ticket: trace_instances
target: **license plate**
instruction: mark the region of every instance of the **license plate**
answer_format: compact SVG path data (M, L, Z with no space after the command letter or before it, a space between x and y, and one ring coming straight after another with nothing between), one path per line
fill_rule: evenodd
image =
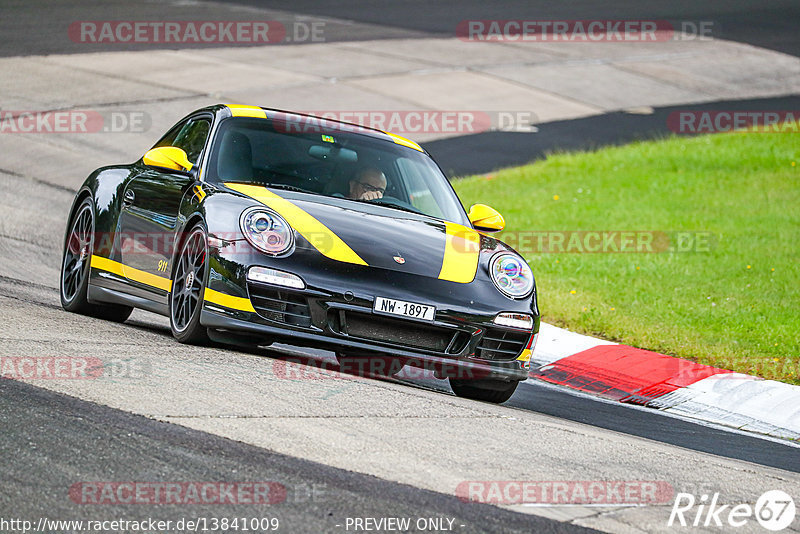
M373 310L377 313L392 315L430 321L434 321L435 311L435 307L398 300L381 297L376 297Z

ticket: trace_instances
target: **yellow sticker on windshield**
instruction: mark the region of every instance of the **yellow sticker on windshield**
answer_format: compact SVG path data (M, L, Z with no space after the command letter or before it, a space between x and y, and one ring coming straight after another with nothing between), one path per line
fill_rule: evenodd
M322 135L321 137L323 142L335 143L335 139L332 136L328 135Z

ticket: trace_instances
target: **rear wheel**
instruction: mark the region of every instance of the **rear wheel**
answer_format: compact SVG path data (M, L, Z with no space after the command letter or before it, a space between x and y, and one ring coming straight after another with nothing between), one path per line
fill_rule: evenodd
M449 380L452 390L457 396L486 402L497 403L502 403L508 400L516 390L518 383L517 381L507 382L499 380L487 379L474 380L449 378Z
M209 341L207 329L200 324L200 318L206 283L207 257L207 239L206 232L202 224L197 223L189 232L181 247L180 252L175 262L172 289L169 300L170 322L172 334L179 342L189 344L200 344Z
M66 311L92 316L118 322L123 322L129 317L133 309L127 306L104 304L95 304L88 302L88 285L95 227L91 198L88 197L82 201L71 220L62 261L60 281L60 298L62 306Z

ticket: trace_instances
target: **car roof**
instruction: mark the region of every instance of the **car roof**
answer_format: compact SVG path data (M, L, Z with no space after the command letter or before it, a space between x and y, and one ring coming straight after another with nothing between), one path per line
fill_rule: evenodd
M399 135L357 124L319 116L265 107L246 105L220 104L209 109L217 111L227 110L232 117L246 117L275 119L286 122L297 121L303 121L308 126L324 127L326 126L396 143L426 154L428 153L417 143Z
M275 119L288 122L302 118L310 122L306 126L319 128L324 127L333 128L395 143L415 150L430 156L428 152L417 143L402 136L386 131L328 117L272 108L248 105L234 104L215 104L198 109L183 117L179 123L201 113L221 114L228 117L247 117Z

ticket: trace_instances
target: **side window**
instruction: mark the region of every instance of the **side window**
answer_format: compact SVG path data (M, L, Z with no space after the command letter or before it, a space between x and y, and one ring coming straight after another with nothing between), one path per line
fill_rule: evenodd
M186 152L188 159L192 164L196 164L199 157L203 149L210 130L211 125L210 120L205 119L190 120L179 130L171 145L182 149Z
M183 128L185 128L189 121L183 122L175 126L160 139L153 148L172 146L176 138Z

